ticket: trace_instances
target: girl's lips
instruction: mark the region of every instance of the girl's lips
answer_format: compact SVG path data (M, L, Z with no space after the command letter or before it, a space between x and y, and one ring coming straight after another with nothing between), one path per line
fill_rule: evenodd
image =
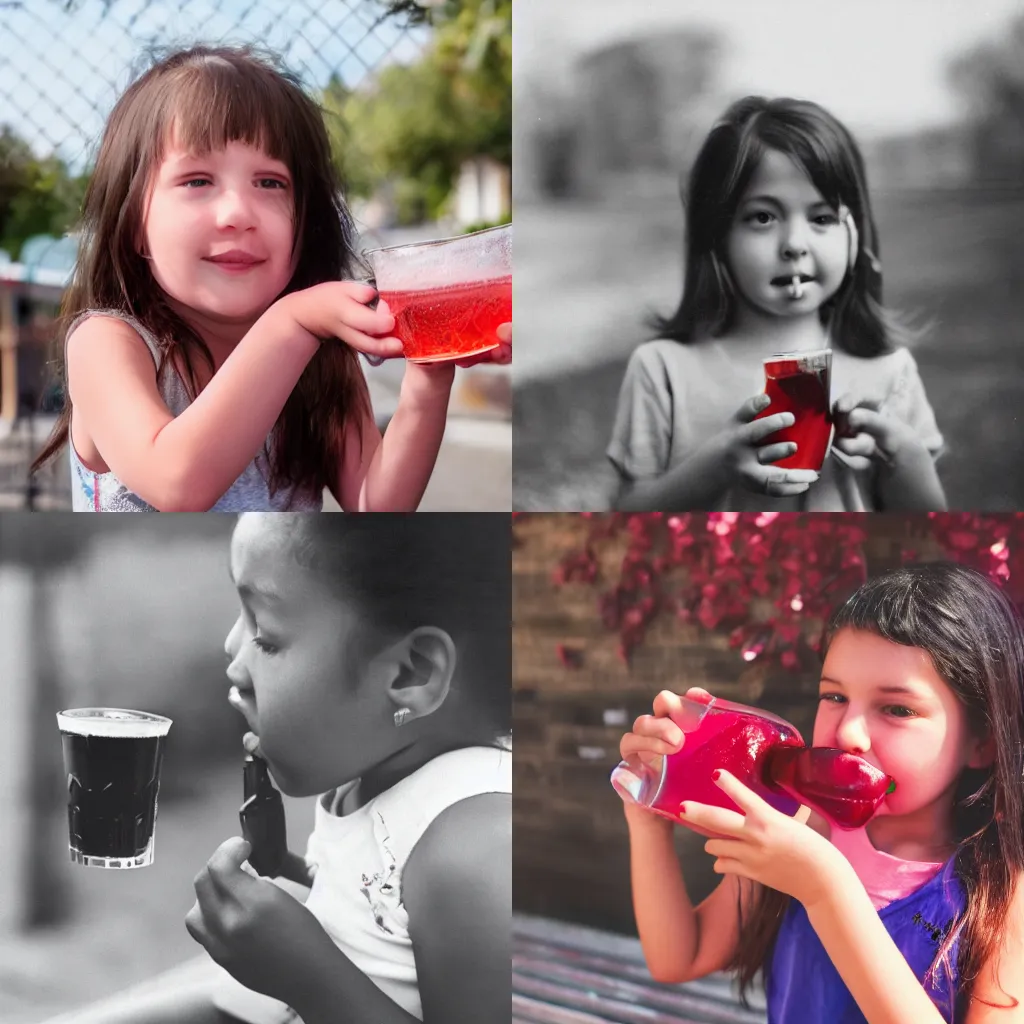
M233 685L229 688L228 700L231 705L242 714L253 733L258 733L258 724L256 704L252 690L240 691L238 687Z

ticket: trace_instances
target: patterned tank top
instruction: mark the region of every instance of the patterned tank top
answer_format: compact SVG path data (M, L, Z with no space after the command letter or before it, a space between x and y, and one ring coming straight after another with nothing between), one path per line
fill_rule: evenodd
M322 511L322 493L290 486L282 487L271 495L269 485L270 472L269 457L272 431L263 448L228 489L209 510L220 512L269 511ZM69 436L73 511L99 512L104 511L132 512L157 510L131 491L112 472L98 473L83 465ZM176 417L191 404L184 383L173 367L168 364L160 373L157 382L160 393L170 412ZM71 324L67 337L86 319L93 316L115 317L130 325L145 343L159 368L161 353L158 341L139 321L124 312L113 310L87 310Z

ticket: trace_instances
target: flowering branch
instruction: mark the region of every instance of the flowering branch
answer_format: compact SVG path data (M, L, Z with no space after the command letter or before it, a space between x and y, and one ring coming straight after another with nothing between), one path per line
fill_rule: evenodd
M836 605L868 578L866 514L733 513L667 514L580 513L591 521L583 547L564 556L552 575L556 587L577 583L604 586L598 597L598 612L607 630L618 632L620 657L627 663L653 623L665 614L710 630L729 630L730 643L746 662L764 658L792 671L800 668L807 653L820 651L822 625ZM989 516L964 513L904 517L908 539L932 537L949 559L977 568L1006 589L1019 606L1024 604L1024 514ZM599 554L606 542L624 537L628 543L616 579L602 583ZM568 668L582 668L582 653L559 646L559 658ZM904 545L903 562L917 560L916 551Z

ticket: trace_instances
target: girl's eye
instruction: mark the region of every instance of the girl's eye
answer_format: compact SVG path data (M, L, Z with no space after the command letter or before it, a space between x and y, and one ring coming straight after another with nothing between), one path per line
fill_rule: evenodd
M820 226L826 226L835 225L839 223L838 217L832 213L816 215L813 219L813 221Z
M886 712L897 718L905 718L916 717L916 712L903 706L889 706L884 709Z
M287 185L284 181L274 178L259 178L259 184L261 188L278 189L286 189Z
M845 698L842 694L834 693L824 693L819 695L819 702L837 704L844 702Z
M767 211L754 211L746 216L746 222L764 226L769 224L775 219L773 214Z
M197 185L205 185L211 183L209 178L203 177L196 177L183 182L183 187L190 188Z
M263 638L257 635L257 636L252 637L252 642L257 649L262 653L269 655L277 654L278 648L274 645L269 643Z

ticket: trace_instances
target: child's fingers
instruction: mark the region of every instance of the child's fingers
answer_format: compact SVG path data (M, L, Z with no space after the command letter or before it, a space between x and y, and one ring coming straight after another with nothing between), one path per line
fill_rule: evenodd
M794 454L797 450L797 445L792 442L781 442L760 447L757 451L757 461L763 465L773 464L781 459Z
M744 443L755 446L761 441L780 430L793 425L795 421L794 415L789 412L782 412L745 424L740 431L740 435Z
M756 415L769 407L770 403L770 397L763 393L753 396L744 403L737 412L735 418L739 423L747 423L752 421Z
M501 342L511 346L512 340L512 323L510 322L499 325L496 332L498 337Z
M655 757L670 755L681 749L682 742L674 744L660 738L629 733L624 735L620 743L620 755L624 761L634 756L639 756L642 761L649 761L651 754Z
M865 434L859 434L851 438L839 438L835 441L835 445L843 454L853 457L864 457L869 458L873 456L877 449L877 443L871 435Z
M385 309L372 309L350 299L338 306L338 318L339 324L373 336L388 336L395 328L395 318Z
M687 699L706 704L711 702L714 699L712 694L704 688L698 687L689 687L684 695Z
M345 325L339 328L338 337L352 348L372 356L378 356L383 358L403 356L404 347L399 339L392 337L381 337L369 335Z
M819 474L813 471L794 469L782 470L772 467L762 467L758 465L746 474L745 479L749 487L756 492L773 497L781 497L798 495L806 491L810 485L818 480Z
M659 718L669 718L682 712L683 707L680 696L674 692L669 690L663 690L658 693L654 699L652 707L654 715Z
M632 734L644 740L651 740L663 742L673 749L678 749L683 743L683 732L671 718L648 715L639 717L634 723Z

